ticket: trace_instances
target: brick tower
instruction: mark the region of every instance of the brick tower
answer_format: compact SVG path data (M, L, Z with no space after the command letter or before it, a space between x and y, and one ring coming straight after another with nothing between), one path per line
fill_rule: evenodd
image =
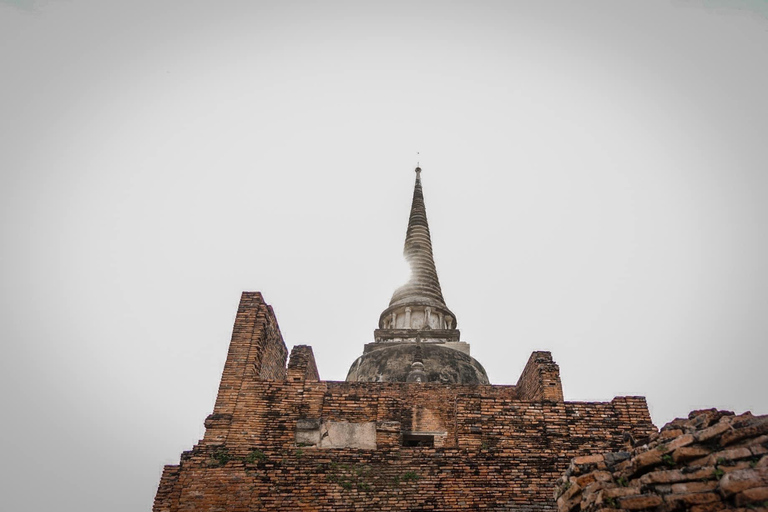
M366 344L362 355L352 365L345 382L321 381L310 346L297 345L288 353L273 312L258 292L243 292L213 413L205 419L205 438L182 456L179 464L164 467L153 508L154 512L229 511L451 511L455 510L554 511L553 485L573 457L621 449L629 439L642 439L655 432L644 397L618 397L609 402L565 402L558 369L549 352L537 351L531 355L516 385L491 385L482 366L469 355L469 344L460 341L456 318L443 299L433 257L420 174L418 167L404 251L413 271L408 283L395 291L374 332L374 342Z

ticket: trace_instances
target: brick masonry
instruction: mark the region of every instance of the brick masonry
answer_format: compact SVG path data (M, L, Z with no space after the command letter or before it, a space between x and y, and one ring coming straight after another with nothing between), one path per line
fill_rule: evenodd
M691 412L687 419L677 419L664 426L658 434L653 434L646 443L639 444L631 450L611 453L599 453L574 459L557 483L555 491L559 512L610 510L652 510L659 512L678 510L689 510L693 512L709 512L723 510L768 510L768 416L754 416L749 413L736 416L731 412L711 409Z
M533 352L516 386L422 384L391 382L321 382L311 347L299 345L292 350L290 360L273 312L259 293L246 292L242 296L214 411L205 421L205 437L191 450L182 454L180 464L165 466L153 508L154 512L219 511L333 511L346 510L419 511L434 510L554 511L557 507L551 488L576 456L624 450L632 439L642 439L657 434L643 397L618 397L610 402L564 402L558 367L548 352ZM297 441L316 431L318 436L330 434L349 435L348 446L376 446L371 449L344 447L347 437L330 443ZM410 434L430 439L421 446L403 446Z

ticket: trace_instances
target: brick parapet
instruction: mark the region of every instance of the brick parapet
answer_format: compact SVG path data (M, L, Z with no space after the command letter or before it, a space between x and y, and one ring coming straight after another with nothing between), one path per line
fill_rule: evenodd
M302 381L306 380L313 381L318 381L320 380L313 352L311 347L306 345L297 345L292 348L289 359L287 370L287 380L292 381Z
M560 378L559 367L554 361L550 352L546 351L535 351L531 355L527 363L522 372L517 384L518 391L520 398L527 400L563 401L563 395L562 386Z

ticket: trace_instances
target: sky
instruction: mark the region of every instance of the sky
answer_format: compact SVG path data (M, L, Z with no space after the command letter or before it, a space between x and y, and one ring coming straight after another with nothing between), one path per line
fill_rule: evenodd
M164 464L173 464L203 436L203 420L212 410L241 291L261 291L274 309L287 345L311 344L323 379L341 381L372 335L380 314L408 273L402 254L416 163L420 163L437 269L447 305L456 313L459 329L494 384L514 384L532 350L550 350L559 365L567 401L606 401L618 395L645 395L657 427L698 407L768 414L765 371L768 354L768 202L768 3L764 1L420 1L414 2L2 0L0 6L0 285L2 502L8 510L149 511Z

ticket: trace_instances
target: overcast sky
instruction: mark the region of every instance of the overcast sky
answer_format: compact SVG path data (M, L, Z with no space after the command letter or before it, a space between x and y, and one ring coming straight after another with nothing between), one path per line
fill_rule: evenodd
M259 290L274 307L287 345L312 344L322 379L341 380L368 341L395 288L408 278L402 251L417 159L421 166L436 263L447 304L456 314L462 335L495 384L514 384L532 350L550 350L560 366L566 400L608 400L617 395L645 395L657 426L703 406L768 414L765 373L768 356L768 203L768 4L764 1L291 2L1 0L0 5L0 228L2 243L0 282L2 501L7 510L149 511L163 464L173 463L203 435L203 420L212 410L241 290Z

